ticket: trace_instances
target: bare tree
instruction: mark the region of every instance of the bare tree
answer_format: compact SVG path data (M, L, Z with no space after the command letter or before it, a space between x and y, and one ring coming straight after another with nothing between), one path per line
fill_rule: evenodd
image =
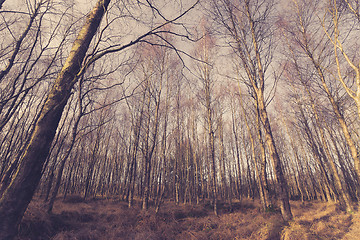
M217 206L217 196L218 192L216 159L215 150L215 125L214 88L214 77L212 73L214 60L214 40L210 33L205 21L204 19L202 23L201 30L204 38L200 40L196 50L195 54L202 62L198 63L197 70L202 87L201 92L204 94L201 94L202 102L205 108L205 128L207 132L208 138L207 137L208 147L207 149L208 153L208 161L210 161L211 167L211 179L212 197L215 215L219 214L218 213Z
M5 239L11 239L15 237L18 225L31 199L40 180L42 167L47 156L65 105L70 96L71 90L78 77L76 77L80 70L82 62L92 39L111 0L100 1L100 0L88 16L87 20L80 32L73 46L70 54L52 89L49 93L47 99L38 119L30 141L20 163L19 170L11 183L4 192L0 201L0 217L8 221L1 221L0 230L0 238Z
M256 107L259 111L261 121L264 128L266 142L276 178L277 190L280 200L280 207L283 218L287 221L292 219L292 215L290 206L286 180L284 176L281 162L274 140L266 107L265 90L266 73L271 61L273 51L275 45L273 41L273 29L269 26L274 9L274 1L255 1L247 0L245 1L213 1L212 5L214 9L213 15L221 26L225 29L225 33L229 38L229 43L237 56L245 73L246 77L243 77L245 83L249 87L254 98Z
M317 85L322 91L328 100L341 128L355 165L355 170L359 176L359 158L356 145L352 138L351 133L340 104L340 91L332 79L336 74L332 73L332 64L329 65L328 62L333 62L330 57L334 54L337 56L336 45L333 51L330 44L332 40L327 30L321 21L314 15L324 6L325 2L320 2L317 4L313 2L303 1L294 1L291 10L293 14L288 17L294 19L288 23L284 20L285 37L295 66L294 70L299 77L309 97L311 93L310 88ZM304 64L302 56L312 65L315 72L316 79L318 79L318 84L310 84L309 78L314 75L314 73L302 71L303 67L300 65ZM335 65L340 69L339 57L335 57ZM325 153L329 159L330 157L329 151L325 148ZM312 110L317 109L312 104ZM309 101L314 104L313 98ZM322 135L322 131L320 128L320 135ZM295 58L296 54L300 57ZM325 32L319 30L325 29ZM338 183L338 188L341 186Z

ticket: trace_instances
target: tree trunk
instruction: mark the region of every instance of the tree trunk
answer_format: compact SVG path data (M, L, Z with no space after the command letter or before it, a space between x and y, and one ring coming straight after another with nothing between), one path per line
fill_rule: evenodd
M234 107L231 101L231 107L232 125L232 130L234 137L234 142L236 153L234 151L234 155L236 155L237 164L237 177L236 179L237 191L239 199L240 201L241 199L241 183L242 185L241 176L241 171L240 154L241 156L240 150L237 130L235 126L235 118Z
M265 148L263 140L261 127L260 120L260 116L259 109L257 109L257 118L256 122L257 128L257 135L258 137L261 154L261 158L259 176L259 181L261 186L260 190L260 194L262 201L263 206L263 210L266 211L271 204L269 196L269 190L267 182L266 166L267 160L266 162L266 157Z
M309 89L306 87L307 92L311 102L311 106L313 110L315 119L320 133L320 137L322 144L322 148L324 149L325 153L330 165L331 172L334 177L336 189L338 192L338 198L341 204L345 204L346 206L346 210L349 211L353 211L353 208L348 193L346 192L342 186L341 180L336 167L334 158L331 156L329 148L325 139L325 136L323 128L320 124L320 118L317 112L314 101ZM334 100L332 97L330 99Z
M270 124L263 99L264 99L261 90L257 97L259 110L261 119L264 127L265 133L265 137L269 152L270 158L272 160L278 193L280 200L280 207L282 215L285 221L288 221L292 219L292 214L290 206L286 180L283 174L281 163L278 153L276 149L274 140L271 129Z
M205 87L206 103L207 121L208 133L208 155L209 159L211 162L211 175L213 200L214 210L214 214L217 215L217 188L216 173L215 152L215 139L213 127L212 112L211 103L210 86L209 79L206 79Z
M72 134L72 138L71 143L68 150L67 151L65 156L62 160L60 164L60 165L53 192L49 202L47 211L50 212L52 211L53 205L54 203L60 187L63 171L66 163L75 144L76 137L77 133L77 128L81 118L83 116L80 110L80 114L77 119L74 125ZM78 159L76 155L74 159ZM52 172L52 175L54 175L54 172ZM50 188L49 191L50 193Z
M0 222L0 239L12 239L16 236L18 226L28 205L29 204L40 181L42 168L50 149L51 144L54 138L62 113L71 93L72 88L76 81L84 58L93 37L111 0L99 0L94 8L87 17L87 20L80 32L74 43L70 53L63 67L56 80L55 84L49 93L45 104L35 125L35 129L31 136L31 139L21 160L20 165L13 180L2 195L0 202L0 219L5 220Z

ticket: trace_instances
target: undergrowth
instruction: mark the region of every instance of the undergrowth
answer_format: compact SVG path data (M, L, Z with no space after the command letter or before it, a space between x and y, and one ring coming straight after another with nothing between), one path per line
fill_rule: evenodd
M186 205L182 204L176 205L172 202L165 201L157 215L152 207L147 211L140 210L140 202L135 202L134 207L129 210L127 203L117 200L101 199L89 201L83 201L82 197L72 196L65 201L56 200L53 213L47 214L41 200L32 201L21 223L17 240L43 239L66 240L77 239L81 240L122 239L146 240L179 239L209 240L214 239L253 239L259 240L263 239L274 240L281 239L285 240L322 239L351 239L351 231L357 231L357 227L351 225L360 223L359 218L354 218L355 214L350 214L340 211L335 204L328 204L320 202L314 202L303 204L296 201L291 202L294 220L286 224L282 219L280 212L275 206L262 213L258 202L246 199L232 203L231 209L228 204L223 202L219 204L219 216L214 215L210 201L196 205Z

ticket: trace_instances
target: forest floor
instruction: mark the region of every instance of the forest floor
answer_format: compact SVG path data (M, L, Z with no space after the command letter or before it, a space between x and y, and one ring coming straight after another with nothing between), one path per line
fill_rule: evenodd
M181 204L177 206L172 202L164 202L157 215L151 206L149 211L142 211L138 203L131 209L127 208L127 203L116 200L103 199L84 201L79 197L74 196L69 198L64 202L60 199L55 202L53 214L46 214L42 200L33 200L29 206L21 223L17 240L34 239L38 240L42 239L67 240L76 239L80 240L123 239L149 240L172 239L186 240L197 239L201 240L216 239L252 239L257 240L266 239L273 240L280 239L289 240L322 239L344 239L353 240L360 239L360 214L357 212L350 214L345 213L339 210L335 203L307 202L303 204L295 201L291 202L294 220L285 225L278 210L263 213L259 211L259 202L246 199L233 203L233 211L230 213L228 204L219 204L219 216L214 216L211 204L187 205Z

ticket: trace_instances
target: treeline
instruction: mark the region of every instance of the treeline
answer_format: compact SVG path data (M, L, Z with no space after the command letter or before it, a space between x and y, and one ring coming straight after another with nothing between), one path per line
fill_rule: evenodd
M167 5L160 1L139 1L133 4L120 1L98 1L85 20L78 6L63 1L28 1L26 6L4 3L0 11L2 16L0 33L2 38L0 83L0 171L1 185L0 218L10 220L0 224L0 238L13 237L27 205L35 193L46 203L47 209L51 213L56 196L81 195L85 200L97 197L115 197L128 202L130 208L136 198L141 200L143 209L149 209L149 201L158 211L165 198L180 203L197 204L210 198L217 215L217 202L244 198L260 198L264 211L276 205L280 207L284 220L292 220L290 200L309 201L313 200L338 201L345 211L353 211L360 197L359 123L360 117L360 70L358 48L360 18L358 1L307 0L291 1L285 6L274 0L212 1Z

